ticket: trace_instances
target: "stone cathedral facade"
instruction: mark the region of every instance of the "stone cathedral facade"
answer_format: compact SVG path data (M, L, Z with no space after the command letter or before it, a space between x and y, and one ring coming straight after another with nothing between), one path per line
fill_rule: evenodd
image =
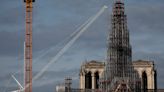
M92 60L93 61L89 61L82 64L80 71L80 82L79 80L80 87L78 88L83 89L98 89L99 87L99 82L98 84L99 79L103 76L105 67L105 62L98 61ZM141 88L152 89L157 89L157 74L155 66L154 61L136 60L138 61L133 61L133 63L132 63L136 72L138 73L140 78L141 78Z
M141 92L140 89L144 90L151 89L157 89L157 81L156 77L157 75L156 70L154 64L154 62L150 61L139 60L137 61L132 62L132 48L130 44L129 29L128 31L127 22L127 15L125 14L125 10L124 3L120 0L115 0L115 1L112 12L111 21L111 30L107 40L108 44L107 53L107 60L104 62L92 61L84 63L81 67L80 74L80 89L101 89L102 92L112 92L118 90L120 90L116 92ZM100 83L100 78L104 79L102 83ZM101 87L99 86L102 85Z

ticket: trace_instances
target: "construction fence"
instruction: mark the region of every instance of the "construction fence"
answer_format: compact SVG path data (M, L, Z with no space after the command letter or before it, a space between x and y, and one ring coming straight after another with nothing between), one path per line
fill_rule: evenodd
M64 92L104 92L97 89L70 89L72 90L67 90ZM142 90L139 92L164 92L164 89L160 89L156 90L152 89L148 89L150 90ZM121 92L125 92L123 91L118 91Z

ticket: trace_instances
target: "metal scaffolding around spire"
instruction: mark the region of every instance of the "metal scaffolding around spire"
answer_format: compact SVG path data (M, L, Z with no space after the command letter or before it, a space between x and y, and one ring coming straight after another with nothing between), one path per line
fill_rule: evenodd
M111 79L115 77L131 77L131 67L132 63L131 54L131 47L129 41L129 34L127 26L127 20L126 16L124 12L124 3L123 3L119 0L118 2L117 0L113 8L112 19L111 24L112 22L111 30L112 28L110 35L109 33L108 45L107 60L110 72L111 73L110 76Z
M135 75L134 70L132 64L132 54L131 47L129 39L129 33L127 25L127 15L126 17L124 10L125 12L124 4L122 0L115 0L115 1L112 12L111 23L111 30L109 35L108 36L108 45L107 56L106 71L104 77L104 79L100 80L100 83L103 90L104 88L103 92L137 92L136 89L138 84L135 83L137 82L133 79L137 79L137 77ZM122 86L122 85L126 85L127 86ZM120 91L120 90L124 90L125 91Z

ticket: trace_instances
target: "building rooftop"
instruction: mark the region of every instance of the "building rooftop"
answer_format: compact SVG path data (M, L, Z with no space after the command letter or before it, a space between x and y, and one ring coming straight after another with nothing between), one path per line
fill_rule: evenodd
M154 65L154 61L150 61L142 60L136 60L138 61L133 61L133 65Z

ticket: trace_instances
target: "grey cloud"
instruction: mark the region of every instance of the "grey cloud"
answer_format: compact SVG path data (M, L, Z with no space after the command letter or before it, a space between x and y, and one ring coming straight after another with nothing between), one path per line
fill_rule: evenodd
M163 19L164 21L164 13L162 12L161 12L164 7L163 8L164 4L163 1L155 2L147 3L146 1L145 3L136 1L139 3L134 2L133 4L129 5L127 5L126 10L127 15L128 19L128 25L130 32L131 41L133 53L133 58L134 60L138 59L151 60L155 61L158 73L158 86L159 88L163 88L163 81L159 81L163 79L164 75L159 72L163 72L163 64L164 66L163 60L164 52L163 54L164 48L162 47L164 47L163 43L164 43L163 39L164 39L163 34L164 24Z
M15 56L19 54L18 51L20 51L20 52L24 49L22 48L23 46L23 42L20 41L23 41L23 37L19 35L22 33L12 32L4 31L0 31L0 40L1 44L0 49L1 52L0 53L1 56L7 56L5 55L13 56L14 55Z
M87 0L87 4L85 0L36 0L36 3L34 3L34 27L33 33L34 37L33 39L34 45L33 43L34 58L44 52L44 50L48 48L53 47L71 34L80 24L84 23L87 19L98 11L101 6L105 4L111 6L110 0ZM155 3L142 3L145 1L138 2L132 5L126 3L126 13L128 17L128 25L130 32L131 42L133 50L133 59L147 59L147 57L151 57L151 59L156 61L157 68L159 73L158 79L158 83L161 88L163 87L163 83L162 78L164 75L160 73L163 72L162 64L164 54L162 53L163 49L163 33L164 25L163 20L164 13L160 11L163 7L163 0L160 0ZM49 71L54 70L58 71L63 70L67 67L67 69L74 69L74 67L79 68L82 62L86 59L90 60L93 59L103 59L106 54L106 44L107 34L109 30L110 21L110 17L109 12L106 12L91 26L64 55L58 62L52 65L48 70ZM6 2L6 0L3 1L0 6L4 14L1 13L0 22L1 26L0 33L0 43L1 41L0 50L0 55L3 56L14 57L18 56L18 53L23 54L24 27L24 5L21 0L17 0L15 7L13 0ZM10 73L19 70L13 67L18 67L18 61L16 64L17 59L13 59L9 60L0 58L1 63L5 67L0 67L1 73L5 74L4 76L0 75L2 79ZM41 69L57 52L63 45L58 46L54 51L52 51L46 56L32 65L34 65L34 70L37 71ZM38 92L43 92L48 90L51 91L55 89L56 81L55 83L45 84L44 83L38 87L34 87L34 91ZM46 72L44 77L48 78L53 79L66 76L61 73L71 73L68 71L59 73L53 72ZM126 2L136 2L135 0L131 1ZM107 11L111 12L111 8ZM11 13L16 10L18 12ZM2 61L6 61L5 65ZM154 54L158 52L160 54ZM4 4L8 4L9 8L8 6ZM8 19L8 21L4 20ZM50 76L54 76L53 78ZM8 70L9 71L3 71Z

